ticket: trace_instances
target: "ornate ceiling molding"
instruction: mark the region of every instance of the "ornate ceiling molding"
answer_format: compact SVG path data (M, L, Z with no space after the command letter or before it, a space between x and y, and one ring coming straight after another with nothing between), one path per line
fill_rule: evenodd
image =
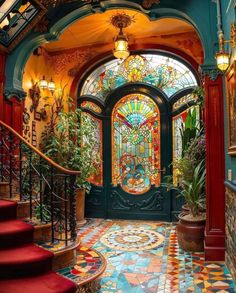
M204 65L200 65L200 71L203 79L204 78L207 76L209 76L209 78L213 81L215 81L219 75L223 75L222 71L219 70L216 65L206 65L202 64Z
M4 94L5 99L9 100L13 97L14 97L20 101L24 100L26 96L27 95L25 91L16 89L14 88L7 88L5 89L3 94Z

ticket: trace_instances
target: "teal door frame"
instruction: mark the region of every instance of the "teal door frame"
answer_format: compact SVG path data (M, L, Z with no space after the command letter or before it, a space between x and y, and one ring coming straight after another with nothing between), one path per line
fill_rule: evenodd
M171 125L171 110L165 94L155 87L142 83L132 83L121 87L115 90L108 96L104 114L108 118L105 120L104 131L104 156L104 170L108 171L104 175L105 182L106 212L106 218L134 219L158 220L171 221L171 197L170 192L167 192L166 189L160 186L158 187L151 186L150 190L149 190L143 194L138 195L127 193L119 184L116 188L112 184L112 132L111 117L113 109L120 99L129 94L144 94L153 100L158 107L160 112L161 128L161 170L165 168L167 173L166 175L170 175L169 167L171 163L171 154L172 136L168 135ZM161 182L165 175L161 172Z
M104 102L93 96L80 96L78 99L78 108L85 101L90 101L98 105L102 110L101 114L96 113L91 110L84 109L82 110L102 121L103 152L103 186L98 186L92 185L91 193L86 196L86 217L112 218L131 219L144 219L153 220L176 221L176 217L180 210L183 203L183 199L176 197L175 192L167 192L161 189L161 195L165 194L165 207L161 210L158 206L159 202L149 202L146 200L158 190L153 186L146 194L147 198L142 198L140 195L131 195L126 204L132 206L136 204L129 200L135 198L137 207L142 208L143 206L143 213L133 212L125 206L123 210L115 211L111 208L111 197L109 200L109 193L114 190L122 193L121 186L116 189L112 189L111 182L111 117L112 110L116 103L124 96L128 94L137 93L143 94L148 96L156 102L159 108L161 117L161 125L163 120L167 122L162 125L161 134L162 147L161 150L161 169L166 166L166 175L172 175L172 168L171 164L172 160L172 118L194 104L193 102L184 105L176 111L172 112L172 105L180 98L191 93L194 88L190 87L180 91L168 99L162 91L150 85L143 83L133 83L122 86L116 89L109 94ZM148 205L151 210L144 211ZM140 203L143 199L143 205ZM155 211L155 203L157 207ZM162 180L164 175L161 175Z

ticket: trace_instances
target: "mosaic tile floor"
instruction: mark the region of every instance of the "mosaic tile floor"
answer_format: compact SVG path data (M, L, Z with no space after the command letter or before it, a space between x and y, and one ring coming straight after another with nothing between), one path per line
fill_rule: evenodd
M95 249L103 255L107 261L107 268L100 278L101 289L97 292L110 293L114 292L121 293L175 293L205 292L209 293L214 292L235 292L235 285L228 270L223 263L205 263L204 258L202 253L187 253L178 247L175 226L170 223L166 223L143 221L133 221L90 219L87 224L78 231L84 246ZM83 268L89 273L89 263L86 265L83 258ZM67 272L62 273L73 279L73 272L71 269L72 275ZM77 269L81 269L80 262L77 262Z
M71 267L69 267L58 270L58 272L66 277L71 279L75 282L81 284L81 285L85 283L96 275L99 276L103 273L106 266L106 262L102 256L91 248L80 246L80 247L77 251L77 262L75 266Z

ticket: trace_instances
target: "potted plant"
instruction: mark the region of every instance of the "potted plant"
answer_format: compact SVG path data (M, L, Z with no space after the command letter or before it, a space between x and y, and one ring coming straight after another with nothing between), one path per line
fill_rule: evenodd
M182 214L181 212L178 217L179 221L177 224L177 236L179 244L185 251L202 251L203 249L205 218L205 179L206 175L205 164L205 133L198 133L195 138L190 141L184 153L182 158L176 159L173 163L174 168L178 169L178 179L176 184L174 184L172 176L167 176L166 181L163 185L169 190L175 190L178 195L184 198L185 203Z
M57 113L56 122L52 123L49 121L44 130L41 139L42 141L41 146L45 154L63 167L74 170L80 170L81 174L77 178L76 184L77 188L76 203L76 210L77 224L82 225L86 223L84 216L85 193L90 190L90 184L88 181L89 177L97 171L95 167L99 158L94 154L94 151L96 143L96 126L90 116L78 109L65 111L63 107ZM69 102L69 109L73 109L73 105Z
M179 221L177 225L177 236L179 245L186 251L203 251L205 222L205 214L204 210L205 202L205 181L206 173L205 166L202 160L196 167L193 172L193 177L188 181L183 179L181 183L181 188L178 189L179 195L183 197L188 208L188 212L184 212L180 213L179 217Z

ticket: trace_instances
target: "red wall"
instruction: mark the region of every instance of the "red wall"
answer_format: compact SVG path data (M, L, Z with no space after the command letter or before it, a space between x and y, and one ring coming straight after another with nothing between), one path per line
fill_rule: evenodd
M6 54L2 53L0 53L0 120L4 121L5 122L12 127L17 131L22 134L22 123L23 105L24 107L23 102L18 100L17 98L13 97L8 100L6 100L3 94L4 87L5 83L5 68Z

